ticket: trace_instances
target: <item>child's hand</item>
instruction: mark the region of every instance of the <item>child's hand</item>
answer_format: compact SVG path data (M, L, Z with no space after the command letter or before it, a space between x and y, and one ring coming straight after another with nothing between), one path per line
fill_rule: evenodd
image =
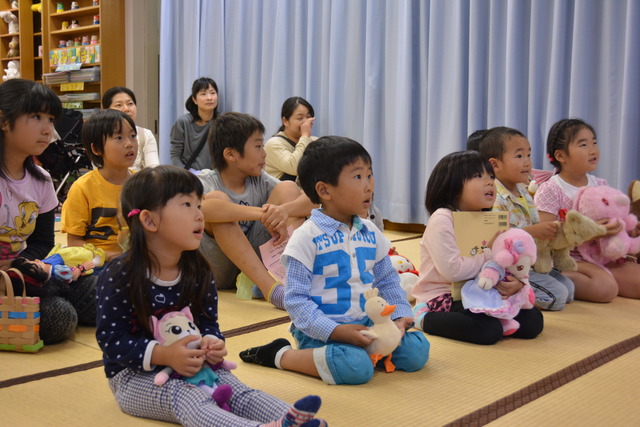
M402 334L403 337L405 333L405 332L412 327L414 323L414 319L411 317L403 317L401 318L395 319L394 322L396 325L400 330Z
M357 331L362 330L367 330L368 327L358 324L341 324L334 329L329 338L334 341L355 345L361 347L365 347L373 341Z
M303 121L300 127L301 132L301 136L303 136L310 137L312 133L312 128L315 118L316 117L310 117Z
M195 375L202 367L206 350L198 349L192 349L188 348L189 343L195 341L199 338L194 335L190 335L179 340L168 346L156 346L153 351L152 360L153 364L165 365L172 368L181 375L191 377ZM158 358L155 357L157 351Z
M542 222L526 227L525 229L532 237L544 240L552 240L556 237L558 230L558 223L555 221L549 221L547 222Z
M524 285L521 281L512 275L508 275L504 280L499 282L495 287L502 296L504 300L505 299L513 295L522 289Z
M224 340L214 338L210 336L206 336L202 338L201 345L201 349L206 350L205 358L208 363L212 364L216 364L221 362L227 354L226 344Z
M606 234L598 237L602 237L609 236L617 234L623 230L623 223L617 219L602 219L595 222L601 225L604 225L606 229Z
M288 214L285 209L279 206L270 204L266 204L262 206L263 214L261 220L262 223L272 236L278 236L276 244L281 243L288 238L287 224L288 218Z

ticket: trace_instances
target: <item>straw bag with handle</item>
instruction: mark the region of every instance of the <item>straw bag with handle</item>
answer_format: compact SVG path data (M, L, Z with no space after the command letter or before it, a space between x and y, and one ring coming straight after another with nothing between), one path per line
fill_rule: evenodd
M15 296L12 283L7 272L0 270L1 281L4 286L5 291L0 295L0 350L35 353L43 346L43 342L39 336L40 312L39 306L40 302L40 297L27 297L24 283L24 279L21 272L15 269L9 269L13 272L22 280L23 284L22 288L23 292L22 296Z

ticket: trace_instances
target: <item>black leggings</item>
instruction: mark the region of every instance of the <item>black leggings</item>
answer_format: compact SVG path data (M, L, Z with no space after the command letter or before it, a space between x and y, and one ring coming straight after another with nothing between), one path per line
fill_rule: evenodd
M429 312L424 316L423 329L426 333L471 343L487 345L494 344L503 338L503 329L499 319L480 313L473 313L463 308L462 301L454 301L450 312ZM522 309L514 319L520 323L520 328L509 337L528 339L535 338L542 331L544 323L542 313L535 307L531 309Z

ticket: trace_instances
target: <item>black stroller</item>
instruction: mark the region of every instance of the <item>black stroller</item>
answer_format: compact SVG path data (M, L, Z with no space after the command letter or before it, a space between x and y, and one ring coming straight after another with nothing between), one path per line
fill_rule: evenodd
M52 178L59 202L62 204L66 198L67 193L72 183L82 174L83 170L92 169L92 164L85 152L81 139L81 133L83 122L83 116L81 112L73 109L64 109L62 117L58 121L55 126L57 132L60 138L48 145L47 149L37 158L44 168L48 171Z

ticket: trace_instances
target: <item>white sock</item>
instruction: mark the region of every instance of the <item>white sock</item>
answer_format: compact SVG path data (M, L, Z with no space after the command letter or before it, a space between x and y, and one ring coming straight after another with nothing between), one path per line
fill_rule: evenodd
M283 347L276 353L274 362L275 366L279 369L283 369L280 364L282 356L283 356L286 351L292 349L292 347L290 346L287 346Z

